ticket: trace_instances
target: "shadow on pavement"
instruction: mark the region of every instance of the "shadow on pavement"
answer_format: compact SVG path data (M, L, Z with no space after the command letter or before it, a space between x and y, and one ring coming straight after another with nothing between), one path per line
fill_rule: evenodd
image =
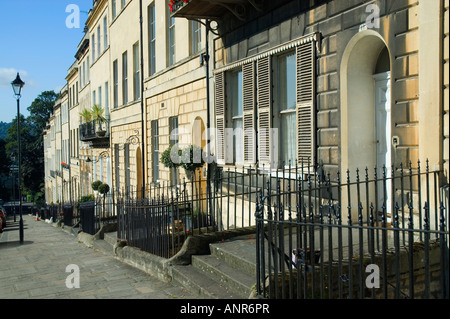
M16 226L8 226L7 228L3 229L3 233L9 232L12 231L19 231L19 227L18 225ZM28 229L25 224L23 228L24 230Z
M21 245L20 240L15 240L17 241L0 242L0 250L6 248L14 248L20 246L32 244L35 242L31 241L24 241Z
M9 220L9 218L8 217L7 223L7 227L3 229L3 233L0 234L0 249L7 248L13 248L18 246L31 244L34 242L32 241L24 241L21 245L20 240L8 240L8 235L11 236L11 234L15 233L15 231L18 235L19 229L19 221L14 222L13 220ZM25 221L23 227L24 231L28 229L27 224Z

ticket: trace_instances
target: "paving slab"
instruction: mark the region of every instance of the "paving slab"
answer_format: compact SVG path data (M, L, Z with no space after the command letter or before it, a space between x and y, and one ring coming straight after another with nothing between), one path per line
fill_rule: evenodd
M135 299L193 299L198 298L183 287L168 283L118 260L110 254L91 248L78 241L74 235L42 220L36 220L34 216L24 215L24 242L20 244L18 223L8 219L8 226L1 235L0 242L0 300L5 299ZM66 284L67 278L76 273L70 270L66 272L66 266L75 265L79 268L79 288L68 288ZM75 282L71 277L69 283Z

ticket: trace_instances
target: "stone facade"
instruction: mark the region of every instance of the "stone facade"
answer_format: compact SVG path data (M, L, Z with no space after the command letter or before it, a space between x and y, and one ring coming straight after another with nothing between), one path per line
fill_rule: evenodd
M381 54L384 48L388 51L385 64L390 72L391 106L391 120L390 135L396 138L397 143L392 145L391 164L397 165L429 160L431 169L441 169L448 166L448 123L448 99L440 100L439 96L448 94L448 52L441 61L440 56L448 45L448 1L438 1L432 6L422 2L410 0L394 1L384 0L368 2L354 0L350 1L313 1L311 6L294 1L280 1L278 5L265 3L263 13L248 9L245 23L235 19L226 20L231 14L226 15L219 23L220 36L214 39L214 66L218 69L268 51L282 44L318 31L321 37L316 60L316 160L332 172L354 169L362 163L370 168L376 165L373 143L377 143L373 137L364 136L363 130L375 126L373 117L362 119L355 107L365 105L365 112L373 112L373 101L357 96L359 89L371 94L367 87L361 86L359 77L363 72L362 67L371 67L371 74L375 74L378 63L383 63ZM440 81L437 75L442 73L444 91L439 94ZM443 41L438 40L442 35Z
M206 141L194 141L189 136L199 126L204 131L206 120L206 84L204 67L199 61L205 50L205 28L199 22L195 27L191 21L170 18L169 6L165 0L142 0L142 26L140 22L140 1L130 1L95 0L86 22L84 35L75 54L76 60L69 70L66 79L67 85L68 120L63 128L59 122L61 101L57 103L46 134L47 202L75 202L81 197L92 193L91 182L98 180L108 183L111 189L117 191L141 189L143 183L148 184L158 181L169 182L173 180L172 173L157 160L161 167L159 177L153 174L152 122L158 121L159 155L168 147L170 138L169 125L170 118L177 117L180 132L190 132L180 136L180 147L194 142L204 146ZM107 133L105 138L86 136L81 112L86 109L90 110L95 103L102 106L105 111ZM56 165L58 174L62 174L60 166L55 164L62 156L67 156L70 169L64 170L64 179L54 174ZM154 60L150 59L151 24L154 28ZM175 22L175 27L169 32L169 22ZM173 47L169 48L169 37L173 37ZM185 172L180 171L179 182ZM168 59L172 51L174 58Z
M194 82L189 83L152 97L147 100L147 113L148 119L158 119L160 135L159 144L161 152L168 148L171 142L170 137L170 131L169 118L174 117L178 117L179 142L178 143L181 148L187 145L193 144L201 146L205 146L205 139L195 135L194 131L197 124L200 125L200 132L203 133L206 121L206 90L205 88L206 82L205 78L201 78ZM171 181L171 170L161 165L159 179L166 181ZM152 132L149 128L147 131L147 140L149 141L148 158L151 158L153 146L152 141ZM155 181L152 170L149 168L149 176L150 180ZM146 124L151 128L151 120ZM179 171L182 178L184 171Z
M200 26L199 50L193 50L193 22L176 13L171 17L165 0L142 1L142 26L139 22L140 10L138 1L116 2L114 14L111 0L94 1L88 20L86 35L80 43L77 58L78 72L69 79L69 91L78 82L77 102L70 107L70 131L66 137L70 142L72 173L69 184L80 189L69 193L84 195L90 193L90 182L100 175L111 184L136 188L160 181L173 182L173 172L159 163L159 175L155 176L156 159L170 144L170 123L175 117L179 132L178 141L181 147L192 143L205 147L206 139L201 137L207 126L207 109L210 105L210 123L214 129L216 116L214 107L217 97L215 90L217 72L266 55L274 56L306 37L313 37L315 42L312 132L314 163L321 164L333 175L340 171L395 165L428 161L430 170L442 170L448 183L449 144L448 67L448 0L435 1L431 4L419 0L333 1L318 0L309 2L284 0L243 3L245 18L237 11L222 9L207 39L204 25ZM108 145L101 146L75 141L80 118L75 115L93 104L93 92L103 87L103 104L106 97L105 82L108 86L109 122L110 137ZM375 114L378 92L374 84L376 74L385 74L389 96L384 123L378 124ZM127 51L128 99L123 100L123 56ZM93 59L92 39L98 37L100 27L101 48ZM154 148L154 133L151 126L158 123L158 153ZM139 70L141 95L136 96L135 76ZM204 57L206 53L210 55L208 76L205 69ZM205 19L202 15L190 11L190 16ZM212 152L217 147L215 138L212 142ZM125 164L125 143L129 152ZM117 74L114 74L114 61L117 61ZM107 45L102 44L107 31ZM385 146L378 136L382 132ZM205 49L207 40L210 48L208 53ZM88 157L94 161L94 165L87 162ZM207 86L211 87L208 101ZM180 170L179 178L185 177ZM140 52L134 51L137 44Z

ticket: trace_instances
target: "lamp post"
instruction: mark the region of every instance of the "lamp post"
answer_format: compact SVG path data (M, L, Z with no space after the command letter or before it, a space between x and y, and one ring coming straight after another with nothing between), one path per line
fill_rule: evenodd
M20 215L19 223L19 227L20 243L23 244L24 240L24 233L22 213L22 196L21 173L21 150L20 127L20 103L21 91L25 83L21 80L18 72L15 80L11 82L12 86L17 102L17 129L18 151L18 174L19 206L19 217Z
M15 202L16 204L15 191L15 181L16 177L15 172L15 156L14 151L12 154L11 152L11 157L12 163L11 167L12 181L13 201L14 201L13 210L14 222L16 222L16 207Z

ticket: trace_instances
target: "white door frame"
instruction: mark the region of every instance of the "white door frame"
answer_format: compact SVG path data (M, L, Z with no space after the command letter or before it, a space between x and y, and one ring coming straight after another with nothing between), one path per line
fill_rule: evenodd
M375 131L376 149L376 158L375 160L377 168L378 179L383 179L383 168L385 165L386 171L386 189L384 189L383 181L378 183L378 211L381 211L382 204L384 202L387 214L391 212L392 202L392 191L391 174L392 156L391 109L390 72L387 72L374 75L375 95L375 123L376 127ZM384 196L384 191L386 191L386 196Z

